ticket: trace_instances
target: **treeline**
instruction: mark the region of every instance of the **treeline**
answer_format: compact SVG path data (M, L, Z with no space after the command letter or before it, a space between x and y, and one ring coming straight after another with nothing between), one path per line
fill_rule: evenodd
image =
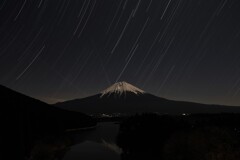
M123 152L121 156L123 160L127 160L144 159L148 158L152 159L179 160L194 160L198 159L205 160L233 160L240 159L240 137L239 133L240 123L240 114L200 114L184 116L156 115L158 114L144 114L133 116L127 119L120 124L119 134L117 138L117 145L122 148Z

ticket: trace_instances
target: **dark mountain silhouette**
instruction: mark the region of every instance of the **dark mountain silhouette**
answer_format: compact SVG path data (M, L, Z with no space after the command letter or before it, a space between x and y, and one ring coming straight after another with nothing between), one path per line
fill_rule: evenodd
M189 102L175 101L162 98L153 95L145 92L142 90L132 85L125 82L116 83L100 93L89 97L62 102L56 104L54 105L65 109L87 113L91 114L104 113L127 113L150 112L154 112L171 114L192 113L213 113L230 112L228 113L236 112L240 112L240 107L230 106L212 105L208 105L196 103Z
M77 112L69 111L54 107L45 103L35 99L14 91L10 89L0 85L0 91L1 113L1 146L5 148L1 152L1 156L7 153L6 149L13 151L14 149L14 153L20 157L25 157L29 150L36 140L46 135L59 133L68 129L77 128L88 127L96 125L96 122L90 117L84 114ZM11 154L7 155L10 156Z
M50 129L54 128L63 129L63 130L72 128L81 127L87 127L94 124L92 118L84 114L77 112L70 111L58 108L47 104L36 99L32 98L20 93L14 91L3 86L0 86L0 94L1 94L0 98L2 105L2 109L3 113L5 113L3 117L9 119L18 116L20 121L24 121L24 123L30 123L31 127L33 127L37 125L37 129L38 128L44 127L52 125Z

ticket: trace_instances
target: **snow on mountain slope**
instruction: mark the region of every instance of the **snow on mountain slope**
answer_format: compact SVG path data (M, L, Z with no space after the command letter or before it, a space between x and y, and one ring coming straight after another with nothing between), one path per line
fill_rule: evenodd
M106 96L104 95L117 94L122 95L122 94L127 92L131 92L135 94L142 94L146 93L142 90L126 82L118 82L114 84L108 88L101 92L101 97Z

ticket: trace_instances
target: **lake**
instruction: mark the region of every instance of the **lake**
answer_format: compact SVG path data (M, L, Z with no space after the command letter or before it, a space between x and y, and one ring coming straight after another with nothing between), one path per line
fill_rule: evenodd
M32 157L30 159L38 160L39 159L49 160L58 158L64 160L79 160L77 159L86 160L102 160L106 159L113 160L120 160L121 149L115 144L115 142L119 129L119 124L112 122L102 122L97 124L96 129L81 131L68 132L65 136L61 136L57 139L53 138L53 139L49 138L41 142L37 143L33 149L32 153Z
M111 122L105 122L101 123L98 123L96 130L86 131L82 133L75 134L76 142L77 144L78 140L81 143L71 146L70 150L68 151L63 159L64 160L74 160L78 159L85 160L100 160L107 159L116 160L120 160L121 149L116 146L115 144L115 140L118 133L119 127L119 125L115 123Z

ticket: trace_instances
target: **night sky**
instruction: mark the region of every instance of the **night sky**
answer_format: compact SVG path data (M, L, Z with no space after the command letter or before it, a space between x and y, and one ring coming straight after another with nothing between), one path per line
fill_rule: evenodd
M88 96L100 92L113 83L120 81L125 81L153 94L170 99L219 104L240 105L240 0L235 0L0 0L0 84L4 85L13 89L49 103Z

